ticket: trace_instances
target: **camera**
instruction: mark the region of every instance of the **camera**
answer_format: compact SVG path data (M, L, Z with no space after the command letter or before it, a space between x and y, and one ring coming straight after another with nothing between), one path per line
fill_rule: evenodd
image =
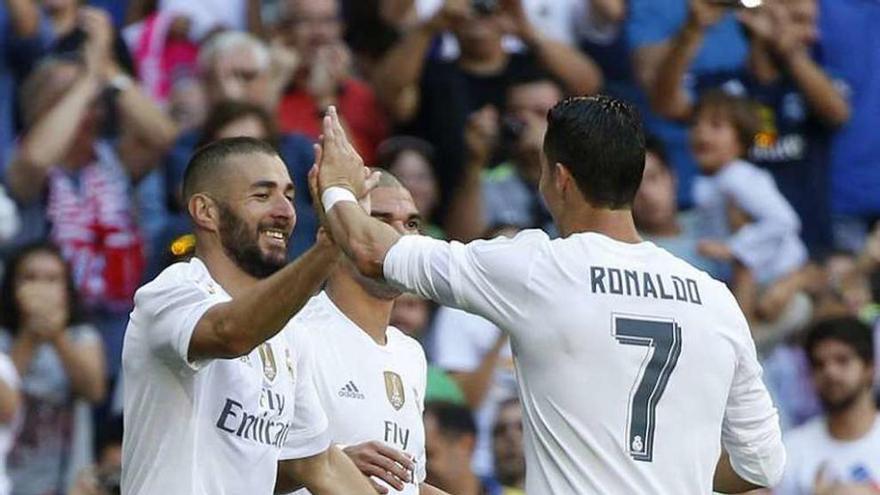
M479 15L483 16L490 15L497 11L499 6L499 0L471 0L471 4L474 11Z

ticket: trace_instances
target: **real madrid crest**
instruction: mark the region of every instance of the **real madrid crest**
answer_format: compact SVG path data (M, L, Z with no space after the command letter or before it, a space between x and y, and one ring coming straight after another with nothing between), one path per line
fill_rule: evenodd
M390 403L394 408L396 410L400 410L403 406L405 402L405 392L403 383L401 377L396 373L389 371L384 371L384 378L386 390L386 395Z
M273 381L277 375L277 366L273 350L269 343L264 343L258 347L260 357L262 362L264 375L268 381Z

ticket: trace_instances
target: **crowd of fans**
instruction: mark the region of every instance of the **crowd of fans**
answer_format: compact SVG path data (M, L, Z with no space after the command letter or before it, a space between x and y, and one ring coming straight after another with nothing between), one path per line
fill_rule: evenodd
M645 174L633 211L643 236L728 283L749 320L784 427L798 447L797 481L788 475L781 493L843 493L847 487L880 494L880 423L874 427L874 332L880 312L880 138L880 4L875 0L766 0L759 9L731 8L706 0L5 0L0 5L0 240L3 275L0 311L0 441L0 495L103 494L118 490L122 340L135 289L169 263L190 253L193 242L180 190L187 161L195 148L223 137L256 136L277 147L295 183L297 222L289 252L293 258L313 243L318 225L306 180L324 109L334 104L365 163L389 170L410 190L431 236L467 241L535 228L557 234L538 189L546 111L565 95L613 94L639 106L649 135ZM392 324L421 340L430 359L426 419L428 482L452 494L521 493L524 480L523 438L511 349L502 331L483 319L404 295L394 309ZM803 475L823 462L823 450L864 462L860 473ZM815 430L825 413L830 428Z

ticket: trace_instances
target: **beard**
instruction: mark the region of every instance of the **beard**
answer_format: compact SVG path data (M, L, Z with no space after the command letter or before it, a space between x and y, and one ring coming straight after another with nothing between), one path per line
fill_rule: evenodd
M825 411L830 414L840 413L849 409L859 400L864 393L870 393L871 387L870 383L862 383L857 386L836 397L829 397L829 394L820 392L819 397Z
M259 232L264 228L278 226L260 224L255 230L251 230L247 223L243 220L227 205L219 203L220 216L219 235L224 250L237 266L248 274L258 279L263 279L275 273L287 264L287 256L286 249L282 256L275 256L271 253L264 253L259 245Z

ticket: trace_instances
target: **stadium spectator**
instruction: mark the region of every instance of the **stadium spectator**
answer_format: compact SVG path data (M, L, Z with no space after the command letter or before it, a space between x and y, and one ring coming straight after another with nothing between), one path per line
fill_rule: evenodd
M10 495L12 486L7 467L7 458L12 448L21 423L21 382L19 374L8 354L0 351L0 495Z
M434 217L439 201L439 188L434 170L436 166L434 162L436 154L433 146L423 139L411 136L394 136L381 143L377 150L377 166L388 170L397 177L411 193L418 209L426 221L424 228L426 234L439 238L445 237L443 230L438 226Z
M643 91L649 95L655 86L660 71L670 69L663 61L682 45L684 37L693 36L702 39L698 54L687 68L686 84L690 94L697 95L706 89L720 86L742 71L748 57L748 45L744 31L735 18L734 13L713 9L707 0L630 0L628 4L627 35L632 51L632 58L635 77ZM692 206L691 188L697 169L688 145L687 130L684 126L659 118L648 109L643 107L647 130L662 140L679 181L679 204L686 208Z
M806 338L805 349L811 366L813 383L820 397L825 411L824 415L789 433L786 439L788 462L783 480L774 493L781 495L820 494L880 494L880 421L872 390L874 377L875 357L871 329L851 316L821 321L811 328Z
M657 138L649 137L646 140L646 156L643 177L633 205L633 216L640 233L645 240L652 242L700 269L717 277L726 271L716 262L702 256L698 251L700 237L696 211L679 211L676 193L676 175L668 162L663 145Z
M574 46L584 37L603 42L614 35L620 22L626 17L626 0L523 0L523 7L529 19L544 36ZM427 19L434 15L442 8L443 0L384 0L379 3L383 19L400 29L405 30L417 25L418 21ZM444 35L440 49L440 56L447 58L456 56L460 50L456 39L449 35ZM514 52L523 50L523 42L514 36L506 36L504 40L505 49ZM475 2L483 9L491 9L498 0L491 0L483 3Z
M849 119L849 104L835 83L812 58L810 50L815 38L815 0L793 0L788 2L769 3L762 8L745 10L738 15L751 35L751 48L748 71L732 75L721 85L722 89L740 96L748 96L757 102L760 121L758 131L748 153L748 159L771 172L780 190L801 218L809 218L810 222L803 222L803 238L813 255L821 255L831 249L832 243L828 177L829 133ZM690 94L686 86L686 74L703 41L693 26L687 26L666 57L651 92L653 106L662 116L678 120L688 120L692 117L697 96ZM715 16L721 9L696 2L694 7L704 11L703 16Z
M525 495L525 463L523 438L522 410L519 400L514 398L503 402L499 407L498 414L493 427L493 450L495 461L495 477L503 488L502 495Z
M357 149L369 166L375 164L375 154L378 144L388 136L387 118L371 87L353 74L352 54L342 37L344 28L338 2L334 0L285 0L279 34L285 45L294 51L300 62L291 79L278 109L280 128L286 132L300 132L316 140L321 133L321 117L329 105L337 106Z
M601 73L591 60L571 46L550 39L541 34L528 19L520 0L502 0L497 9L480 14L475 13L468 0L445 0L441 9L432 17L414 28L391 49L376 69L374 80L378 96L389 110L394 120L407 126L411 132L428 140L438 148L437 172L444 201L449 201L454 188L459 184L465 162L464 130L470 114L488 105L503 109L508 83L514 75L539 65L561 81L566 91L573 94L592 94L601 87ZM456 59L447 61L428 58L433 38L446 30L453 30L462 51ZM524 41L529 49L527 53L511 54L503 50L502 39L505 33L515 34Z
M115 376L118 366L123 333L133 293L141 281L144 265L144 235L138 223L139 209L132 188L158 163L154 161L145 164L122 152L118 144L103 137L100 131L111 111L117 112L128 133L133 133L146 149L165 150L176 137L176 127L146 95L121 72L110 56L112 29L106 16L96 11L85 11L81 16L88 39L84 46L83 61L52 59L43 62L29 77L22 88L25 129L6 173L6 181L11 195L19 204L23 222L30 227L22 230L18 243L48 238L55 242L72 267L74 278L83 300L104 337L111 377Z
M83 48L92 32L92 25L97 17L101 17L103 22L107 23L111 35L109 56L118 69L126 74L135 75L133 60L122 37L112 27L112 22L107 12L99 8L82 6L80 0L47 0L40 3L51 25L51 31L53 38L50 49L51 53L61 56L76 56Z
M500 404L517 394L512 352L507 338L499 328L487 320L456 309L441 306L436 315L433 328L433 359L435 364L446 371L457 383L463 392L468 406L474 411L477 431L473 465L475 472L481 476L491 476L494 468L492 453L492 428Z
M98 331L83 320L84 309L80 303L69 266L65 262L59 250L47 244L35 244L24 248L10 261L3 283L0 304L0 349L10 355L21 377L23 401L23 425L9 457L9 469L14 495L40 495L65 493L73 434L74 400L79 398L94 403L100 402L106 394L104 355Z
M799 288L796 283L797 272L806 262L807 252L799 237L800 221L791 206L778 190L771 174L744 160L757 129L757 117L751 104L745 99L729 95L719 90L713 90L702 96L695 109L691 133L693 152L703 175L694 182L694 197L700 222L699 231L702 238L697 251L704 257L731 264L731 272L727 279L733 286L733 291L749 320L774 320ZM766 295L775 290L781 292L775 308L770 308L765 304L758 305L757 289ZM767 308L767 313L759 315L760 310Z
M396 299L393 307L389 324L396 327L406 334L420 341L424 348L428 339L425 334L431 319L431 302L412 294L404 293ZM429 358L427 372L427 383L425 395L425 402L438 401L449 402L461 405L465 404L464 394L456 381L450 377L446 371L436 365Z
M490 481L481 480L471 469L470 460L474 451L476 432L476 426L471 412L467 407L443 402L426 403L424 416L427 457L428 461L426 481L432 485L455 495L498 495L498 491Z
M36 3L31 0L4 0L0 5L0 30L3 34L0 38L0 171L5 170L8 152L16 135L16 127L15 116L18 98L15 98L19 81L25 75L36 60L40 58L47 48L51 39L51 35L48 28L40 28L47 22L43 17Z
M871 192L880 188L880 141L873 138L880 123L880 73L877 69L880 57L876 27L880 19L880 6L875 2L863 2L856 0L819 0L819 47L826 70L845 81L844 91L848 94L851 106L851 118L848 124L840 129L833 137L831 156L831 192L832 210L836 217L834 221L835 241L838 247L858 252L880 214L880 198Z
M511 79L507 91L505 113L500 125L497 113L493 107L487 106L472 115L465 129L465 138L468 154L463 176L450 204L447 227L451 238L466 242L482 236L488 232L501 226L511 226L521 229L540 228L552 235L556 234L549 211L538 193L543 137L547 129L546 114L563 96L561 88L552 78L538 71L521 73ZM489 169L499 147L508 159L497 167Z

